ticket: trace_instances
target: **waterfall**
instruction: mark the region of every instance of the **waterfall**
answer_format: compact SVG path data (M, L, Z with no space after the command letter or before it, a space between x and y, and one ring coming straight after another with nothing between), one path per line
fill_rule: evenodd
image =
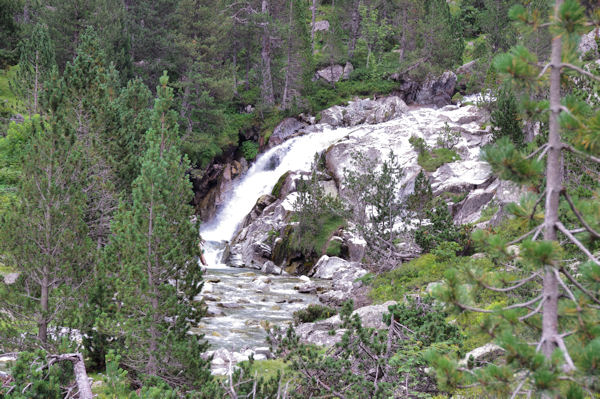
M201 226L201 235L206 242L205 247L205 257L209 267L224 266L219 265L225 242L231 239L240 223L251 210L260 196L270 193L280 177L287 171L309 171L315 153L321 152L340 139L348 135L351 130L347 128L332 129L325 127L322 132L311 133L291 139L261 154L245 175L236 182L225 203L212 221Z

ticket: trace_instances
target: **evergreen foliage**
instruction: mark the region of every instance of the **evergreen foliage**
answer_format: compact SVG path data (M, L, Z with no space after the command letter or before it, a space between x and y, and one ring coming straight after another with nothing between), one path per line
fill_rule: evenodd
M172 108L173 91L168 85L167 73L161 77L151 118L151 126L146 135L146 150L141 162L140 174L133 183L131 206L122 206L114 220L112 240L107 248L106 273L116 276L112 283L121 303L114 315L104 322L112 335L124 340L123 362L140 379L158 377L170 385L192 388L208 384L204 391L208 397L210 378L205 362L200 356L206 346L201 337L188 334L190 326L198 323L203 311L201 304L192 302L201 289L201 273L197 263L199 238L196 227L190 220L192 209L185 201L191 194L190 184L185 174L188 160L181 158L177 126L177 115Z
M539 102L538 107L547 107L550 112L547 141L527 157L506 136L484 151L484 157L501 177L532 186L543 192L537 201L524 201L509 208L524 231L531 230L512 241L499 234L480 231L474 236L496 264L508 269L483 271L468 266L461 271L449 270L446 274L446 285L437 290L437 296L455 310L483 313L482 328L505 350L502 361L474 366L472 370L461 368L451 359L430 353L427 358L436 368L439 382L444 389L454 390L473 383L494 396L538 395L542 397L592 397L598 388L597 376L590 363L597 338L598 313L595 304L599 303L592 274L585 271L599 268L600 264L593 252L597 247L592 237L597 237L597 223L585 197L573 199L564 181L563 160L565 148L588 164L597 162L595 142L598 131L592 127L599 112L571 96L561 97L561 85L570 83L570 71L581 73L580 79L600 79L578 66L572 46L586 30L585 11L576 0L556 0L551 24L552 50L549 64L540 70L533 62L537 56L524 46L517 46L508 53L497 57L495 67L530 91L542 90L549 81L549 102ZM509 14L522 25L534 30L541 25L539 10L529 10L522 6L514 6ZM467 289L466 283L502 294L501 302L489 304L476 295L477 291ZM543 217L535 212L538 206L543 207ZM547 170L542 174L542 159ZM521 243L518 249L508 246ZM537 239L543 231L543 240Z
M19 48L20 57L16 75L14 81L11 86L12 91L26 104L26 108L30 117L40 112L40 102L44 94L44 85L49 79L51 73L56 66L55 61L54 46L50 38L47 27L41 24L37 24L33 28L28 38L21 41Z
M517 147L521 147L524 143L524 132L523 134L521 119L516 98L510 86L504 85L499 91L496 99L495 108L491 114L491 122L494 128L494 140L498 140L502 137L509 137Z

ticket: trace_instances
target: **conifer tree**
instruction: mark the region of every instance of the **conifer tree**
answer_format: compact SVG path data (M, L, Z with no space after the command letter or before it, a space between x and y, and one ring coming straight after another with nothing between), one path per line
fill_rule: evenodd
M523 200L511 207L515 217L531 230L511 242L501 236L479 232L478 237L504 270L483 272L466 268L465 273L480 287L507 295L504 306L480 308L472 304L456 270L446 273L447 286L437 292L440 298L460 310L488 313L482 326L505 351L505 364L489 364L470 370L458 367L451 361L429 354L437 369L439 381L447 388L455 389L465 385L478 384L495 395L516 397L533 394L548 398L559 397L577 398L594 396L598 389L598 358L600 341L598 327L598 277L600 273L600 262L595 254L600 236L598 192L587 198L574 198L564 182L563 157L567 150L590 163L599 163L600 113L572 96L561 97L561 86L580 79L600 79L579 65L573 50L580 35L588 30L584 10L576 0L556 0L550 24L552 35L552 53L548 63L538 64L536 57L523 46L515 47L511 52L496 58L496 68L528 87L538 87L548 82L549 101L540 103L548 107L549 115L548 141L528 157L505 138L484 152L484 157L499 176L532 186L541 186L538 201ZM521 6L514 6L510 15L523 24L534 28L543 25L538 13L531 13ZM523 241L517 254L505 248ZM544 212L535 211L541 206Z
M20 276L15 283L4 287L0 295L0 318L7 318L6 323L0 320L0 338L7 349L11 343L21 342L15 349L21 349L33 343L29 334L21 335L23 330L29 331L32 324L36 326L38 343L44 346L49 345L49 330L52 323L56 328L56 320L64 317L66 311L76 306L76 292L90 272L86 269L90 247L86 226L83 222L85 196L81 186L77 184L81 161L81 151L70 143L69 135L55 122L44 123L37 116L23 126L29 139L22 166L23 175L28 177L21 180L17 193L17 201L14 208L5 215L0 226L0 245L4 254L8 255L7 262L16 268Z
M56 65L53 44L51 40L46 26L38 23L33 28L28 38L22 40L19 46L20 59L19 60L19 67L15 79L12 83L12 89L25 103L30 117L40 112L40 100L44 93L46 83L53 69Z
M207 348L201 337L188 334L190 326L196 326L202 313L202 304L193 300L201 290L201 272L198 266L198 228L191 220L193 210L189 203L192 188L186 174L189 161L181 156L178 134L177 113L172 109L173 91L168 85L166 72L160 80L151 120L151 126L146 135L146 151L141 162L141 172L133 184L133 202L131 206L122 205L113 224L113 236L107 250L107 276L114 276L113 283L119 303L117 315L99 325L110 325L110 334L124 341L122 362L139 376L160 377L172 386L196 387L209 380L210 374L199 354Z

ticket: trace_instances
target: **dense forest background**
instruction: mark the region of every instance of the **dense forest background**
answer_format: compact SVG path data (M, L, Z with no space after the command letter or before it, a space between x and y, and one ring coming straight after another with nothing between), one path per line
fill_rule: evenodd
M82 367L103 385L94 392L108 398L325 397L446 397L457 393L471 397L592 397L600 391L599 275L599 153L598 43L584 53L578 50L581 37L598 26L599 10L595 1L505 0L244 0L240 1L176 0L0 0L0 272L14 280L0 286L0 351L19 356L9 376L2 374L0 395L13 398L91 397L91 389L79 378ZM365 256L373 272L362 279L374 302L399 301L385 317L387 332L363 328L348 303L339 309L311 308L298 316L310 322L339 312L345 333L342 344L333 352L300 343L293 330L269 332L278 374L264 372L260 363L248 362L227 379L211 376L204 337L190 334L190 326L197 325L207 310L197 298L202 288L198 227L192 181L208 173L212 165L237 159L251 162L266 147L276 125L288 116L321 117L319 112L357 97L377 97L406 92L464 64L453 102L471 93L491 93L481 106L488 110L495 143L481 153L498 177L525 186L526 197L509 208L502 223L471 234L474 226L454 226L446 203L435 199L425 173L419 174L413 194L397 207L396 218L411 212L427 222L414 235L423 254L408 263L377 269L381 258ZM323 255L310 238L332 201L306 188L294 237L310 256ZM398 168L392 155L382 174L351 175L348 180L381 188L386 198L365 196L366 206L388 207L397 197L382 189L398 182L393 175ZM492 339L504 349L498 361L458 363L457 358ZM369 220L361 234L368 239L394 232L394 220ZM403 300L433 282L441 282L431 297ZM415 140L424 157L432 151ZM80 334L80 348L71 337L73 332Z

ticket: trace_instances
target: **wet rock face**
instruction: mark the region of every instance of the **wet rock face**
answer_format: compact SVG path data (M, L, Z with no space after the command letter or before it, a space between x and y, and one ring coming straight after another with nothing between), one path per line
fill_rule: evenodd
M451 103L451 100L455 90L457 79L457 75L453 72L447 71L437 78L431 78L425 81L425 82L418 93L415 100L416 103L425 105L432 104L439 108L443 107Z
M407 106L401 98L396 96L392 96L376 100L367 99L352 101L345 107L335 106L321 112L321 123L336 127L345 126L356 126L362 124L377 124L397 118L408 110Z
M307 126L307 123L300 121L295 118L285 118L280 124L276 126L272 134L269 139L268 148L271 148L280 144L286 140L295 136L302 129Z
M232 187L232 183L235 178L247 171L249 164L243 159L239 161L235 160L231 162L223 164L213 164L205 171L196 170L191 173L192 180L194 187L195 196L193 202L197 213L202 221L208 221L214 217L218 209L224 202L227 194Z

